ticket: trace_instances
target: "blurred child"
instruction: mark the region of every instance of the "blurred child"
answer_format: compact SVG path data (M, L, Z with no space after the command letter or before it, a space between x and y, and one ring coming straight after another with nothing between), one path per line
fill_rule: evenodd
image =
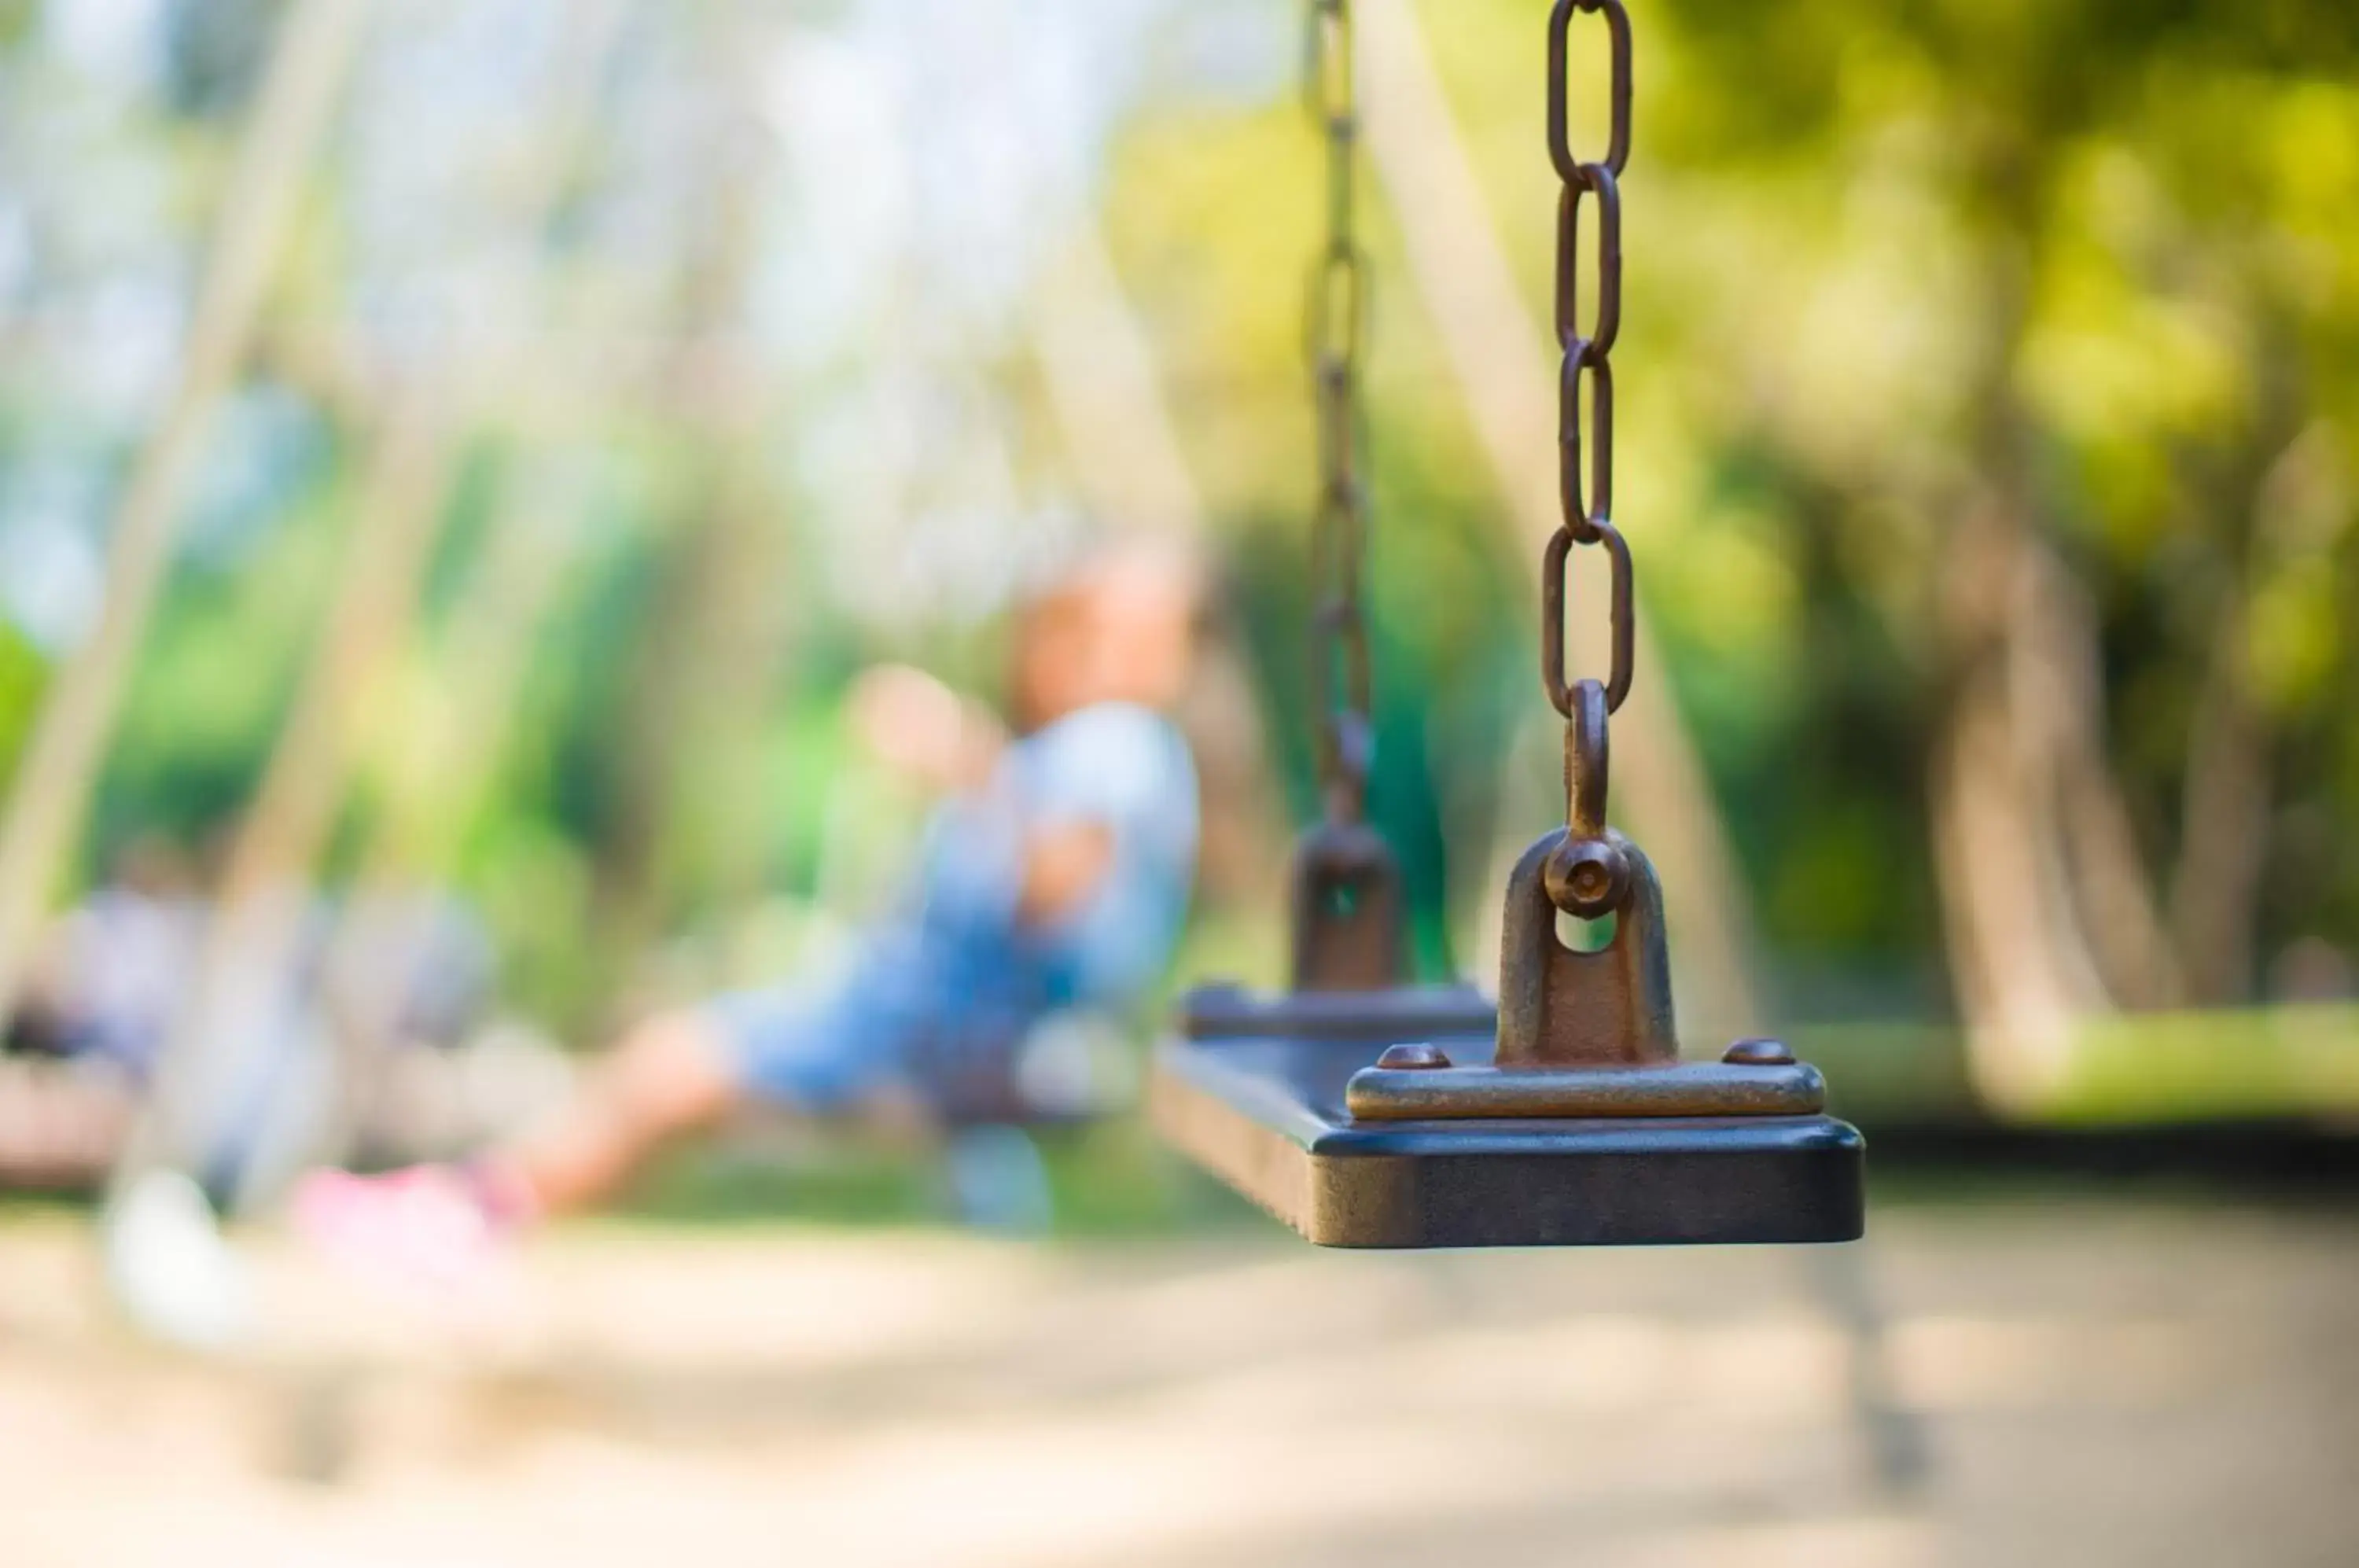
M421 1167L376 1178L318 1172L297 1192L296 1225L333 1252L410 1273L467 1267L467 1254L522 1222L603 1201L667 1145L756 1103L809 1116L929 1112L973 1064L1008 1061L1034 1027L1068 1009L1123 1009L1140 998L1165 969L1190 903L1198 835L1197 782L1188 746L1166 715L1190 681L1198 595L1194 574L1172 554L1135 547L1094 558L1025 604L1015 626L1006 724L906 667L871 670L852 693L853 724L884 760L941 790L913 885L897 913L864 934L838 973L810 975L651 1018L618 1042L571 1104L543 1129L466 1165Z

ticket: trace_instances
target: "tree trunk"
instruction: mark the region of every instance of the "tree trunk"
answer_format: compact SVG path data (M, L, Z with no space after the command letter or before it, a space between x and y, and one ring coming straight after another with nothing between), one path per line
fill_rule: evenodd
M2180 841L2170 885L2169 920L2190 1001L2216 1007L2250 1001L2258 977L2259 910L2273 823L2273 727L2253 689L2249 659L2252 586L2264 572L2284 569L2286 549L2308 551L2321 530L2329 536L2348 525L2340 472L2348 461L2328 429L2310 423L2299 391L2264 378L2262 408L2247 461L2233 465L2223 505L2242 513L2241 551L2216 570L2219 595L2209 641L2209 659L2187 742ZM2286 342L2287 329L2275 322L2263 341ZM2310 569L2331 570L2321 559Z
M740 346L739 326L758 256L762 156L749 137L743 77L756 50L743 17L715 16L701 46L733 112L715 116L713 170L682 280L679 347L656 372L653 390L705 435L700 479L679 520L679 533L620 716L631 742L622 756L618 822L600 873L592 942L617 984L595 1007L603 1014L639 1005L630 987L638 960L672 914L676 893L701 874L725 898L756 892L764 867L762 827L774 809L762 796L760 727L791 625L783 602L792 537L766 482L763 456L778 436L762 424L759 388Z
M237 834L215 898L193 985L158 1065L148 1105L118 1172L118 1185L162 1160L194 1168L223 1154L225 1140L259 1136L275 1119L263 1109L293 1079L282 1056L305 1048L299 1032L309 1026L294 998L312 912L312 872L333 829L365 714L381 703L383 680L415 604L441 517L450 463L450 425L436 387L417 381L397 389L356 510L312 660L277 738L255 800ZM243 1188L253 1164L244 1149L217 1176L226 1188Z
M194 306L178 386L137 458L112 522L102 616L93 635L68 660L36 724L0 823L0 1018L12 1014L25 977L25 966L61 873L76 851L125 686L171 559L173 539L221 401L249 351L259 306L292 223L299 186L326 132L365 8L356 0L299 0L282 27L227 186Z
M2180 853L2171 890L2170 919L2189 996L2200 1004L2226 1005L2249 999L2256 965L2256 923L2271 813L2271 768L2264 726L2252 701L2245 665L2247 631L2244 583L2226 584L2212 638L2211 659L2188 742Z
M1930 768L1932 837L1951 974L1976 1078L1984 1094L2002 1105L2027 1103L2054 1079L2077 1017L2107 1005L2105 986L2076 919L2063 877L2065 855L2038 747L2027 733L2013 692L2021 682L2042 678L2035 663L2027 670L2012 633L2026 617L2015 606L2032 593L2016 527L1995 504L1957 525L1940 579L1952 686Z
M1953 981L1976 1083L1996 1105L2032 1108L2061 1083L2076 1019L2125 1006L2167 1006L2180 995L2177 967L2104 742L2104 704L2093 610L2055 551L2038 536L2016 448L2012 375L2020 314L2007 289L2012 271L1998 256L1984 268L1995 289L1983 402L1984 492L1960 510L1937 573L1935 591L1950 694L1930 773L1932 834Z

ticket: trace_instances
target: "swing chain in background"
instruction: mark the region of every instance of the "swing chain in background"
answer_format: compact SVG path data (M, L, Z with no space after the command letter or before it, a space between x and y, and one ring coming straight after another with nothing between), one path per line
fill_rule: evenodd
M1635 648L1635 583L1629 549L1612 521L1614 429L1612 354L1620 327L1623 276L1620 179L1631 145L1632 36L1625 0L1555 0L1549 23L1547 114L1549 158L1559 180L1554 323L1560 351L1559 440L1561 521L1543 552L1542 676L1551 704L1567 721L1568 821L1572 839L1600 849L1608 715L1622 707L1631 685ZM1568 675L1569 575L1577 547L1603 547L1610 572L1611 662L1603 682ZM1601 158L1582 159L1573 151L1569 77L1571 29L1576 13L1602 16L1608 55L1606 146ZM1593 876L1577 897L1569 877L1550 877L1551 891L1562 907L1594 915L1601 894ZM1583 207L1594 204L1591 256L1596 296L1585 317L1582 310Z
M1326 230L1308 300L1309 347L1314 387L1319 486L1311 533L1314 680L1320 785L1327 819L1355 823L1364 817L1371 748L1371 675L1362 587L1369 515L1362 468L1366 426L1361 394L1362 363L1370 311L1366 260L1355 234L1359 124L1351 0L1308 0L1304 74L1305 99L1324 139L1326 151Z

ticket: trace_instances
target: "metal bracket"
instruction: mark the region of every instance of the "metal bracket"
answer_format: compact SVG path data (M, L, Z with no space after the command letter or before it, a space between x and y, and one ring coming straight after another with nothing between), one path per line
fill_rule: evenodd
M1306 831L1296 843L1290 868L1289 905L1292 914L1292 983L1297 993L1373 993L1401 985L1408 977L1408 927L1406 900L1397 860L1386 840L1364 822L1326 821Z
M1187 992L1177 1007L1180 1029L1194 1040L1287 1038L1364 1042L1379 1048L1406 1040L1488 1038L1496 1028L1497 1010L1475 987L1462 984L1423 985L1408 984L1405 900L1396 861L1386 842L1365 824L1331 822L1309 829L1297 844L1291 865L1292 990L1261 994L1230 982L1212 982Z

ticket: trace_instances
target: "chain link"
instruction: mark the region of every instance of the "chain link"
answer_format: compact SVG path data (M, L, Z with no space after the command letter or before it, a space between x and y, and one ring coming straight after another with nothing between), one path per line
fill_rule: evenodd
M1602 688L1607 713L1620 709L1632 681L1635 643L1635 585L1628 547L1612 523L1614 418L1612 354L1621 325L1623 264L1619 178L1626 165L1631 144L1632 49L1630 20L1622 0L1555 0L1548 28L1548 137L1551 162L1560 179L1554 323L1562 357L1560 379L1560 525L1548 544L1543 561L1542 678L1551 704L1571 724L1577 717L1579 682L1567 679L1569 577L1575 547L1603 545L1611 564L1612 664ZM1609 66L1607 147L1602 159L1582 160L1573 152L1570 116L1570 36L1575 13L1601 13L1606 27ZM1582 312L1582 209L1594 202L1593 268L1596 297L1585 321Z
M1363 601L1364 561L1368 528L1366 489L1361 473L1366 442L1360 377L1371 309L1367 265L1355 234L1359 123L1351 0L1308 0L1303 93L1326 147L1326 234L1313 274L1308 308L1309 346L1315 396L1319 488L1311 534L1314 697L1318 711L1318 767L1325 811L1331 821L1357 822L1364 817L1371 746L1369 648Z
M1633 570L1627 543L1610 521L1592 520L1593 536L1585 539L1561 528L1549 540L1543 561L1543 619L1549 624L1561 628L1567 621L1568 576L1571 553L1577 545L1603 544L1611 567L1609 621L1612 650L1609 676L1603 685L1609 713L1618 710L1629 692L1635 647L1635 613ZM1546 638L1543 648L1543 682L1552 703L1566 719L1573 718L1573 682L1567 676L1565 637Z

